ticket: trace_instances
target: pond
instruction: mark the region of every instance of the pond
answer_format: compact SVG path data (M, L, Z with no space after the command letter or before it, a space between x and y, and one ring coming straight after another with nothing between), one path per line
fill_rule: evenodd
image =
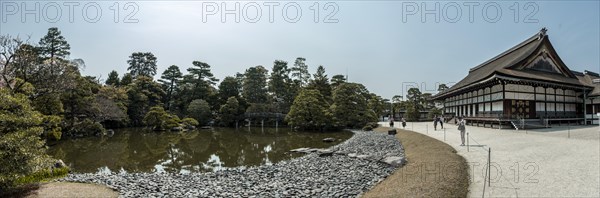
M182 173L214 171L229 167L267 165L302 155L289 152L289 150L302 147L325 148L338 144L350 138L353 134L347 131L323 133L313 132L295 132L287 128L241 128L237 129L227 128L218 128L192 131L188 132L154 132L150 130L141 128L116 129L113 136L92 137L62 140L48 148L48 154L58 159L62 159L75 172L83 173L102 172L178 172ZM328 137L336 138L331 144L321 140Z

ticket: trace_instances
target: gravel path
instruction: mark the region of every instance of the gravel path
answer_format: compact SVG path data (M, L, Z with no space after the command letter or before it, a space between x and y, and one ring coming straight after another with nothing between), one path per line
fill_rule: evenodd
M128 197L285 197L355 197L367 191L376 184L392 173L397 167L378 161L390 157L397 157L404 158L404 151L398 140L393 136L379 133L354 131L354 136L343 143L329 149L335 153L329 156L320 156L316 152L287 161L283 161L275 164L246 168L232 168L215 172L182 174L158 173L72 174L58 181L80 182L103 184L118 190L121 196Z
M468 162L471 184L469 188L470 197L521 197L600 197L600 127L596 126L554 126L550 129L518 130L506 129L502 130L471 126L467 126L470 142L469 150L464 146L460 146L460 136L456 126L452 124L445 124L446 130L445 139L443 130L433 131L432 122L419 122L415 123L407 123L406 130L410 130L433 137L454 147ZM487 149L491 147L491 186L487 186L484 182L484 174L488 156ZM388 123L380 122L384 127Z

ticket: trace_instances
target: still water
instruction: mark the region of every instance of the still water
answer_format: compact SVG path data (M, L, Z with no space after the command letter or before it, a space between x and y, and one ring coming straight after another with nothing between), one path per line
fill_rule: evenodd
M57 159L61 159L76 172L84 173L95 172L117 172L121 171L134 172L202 172L218 170L228 167L251 166L270 164L300 156L300 154L289 153L289 150L302 147L325 148L338 144L351 137L352 133L347 131L326 133L310 132L294 132L287 128L263 128L242 128L238 129L220 128L187 132L155 132L141 128L117 129L113 136L93 137L63 140L54 145L50 146L48 153ZM330 136L337 140L332 143L326 143L321 140Z

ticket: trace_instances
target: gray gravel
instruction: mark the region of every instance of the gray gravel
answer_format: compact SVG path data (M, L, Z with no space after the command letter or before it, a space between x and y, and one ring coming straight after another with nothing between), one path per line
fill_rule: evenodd
M392 173L397 167L379 162L382 158L391 156L404 158L404 150L396 138L382 133L355 131L355 135L343 143L330 148L335 154L331 156L321 157L315 153L270 165L245 168L231 168L214 172L180 174L182 173L120 173L102 174L96 173L72 174L58 181L64 181L104 184L119 191L121 196L126 197L355 197L360 195Z

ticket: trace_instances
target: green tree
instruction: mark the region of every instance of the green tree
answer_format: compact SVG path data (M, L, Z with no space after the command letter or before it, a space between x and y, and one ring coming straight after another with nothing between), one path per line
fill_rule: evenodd
M294 66L290 69L291 71L291 75L296 84L300 87L305 87L308 83L310 79L310 74L308 71L308 65L305 63L306 59L302 57L298 57L295 61Z
M431 101L432 95L431 93L423 93L421 96L422 100L421 102L421 106L425 109L430 109L435 107L434 101L432 99Z
M67 56L70 55L70 46L66 40L61 34L57 27L52 27L48 29L47 34L40 40L38 49L40 54L43 58L50 59L58 58L61 59L66 59Z
M329 80L326 74L325 73L325 69L321 64L317 69L316 73L313 75L313 79L309 82L308 88L314 89L319 91L326 101L331 102L331 97L332 91L330 83L329 85Z
M241 86L238 81L235 77L228 76L223 79L223 80L219 85L218 87L219 91L219 96L221 101L225 101L229 100L230 97L234 97L238 98L240 96L239 91Z
M32 108L25 94L17 93L13 94L10 90L0 87L0 119L0 149L0 187L0 191L6 190L10 187L14 186L17 179L24 176L34 173L51 164L51 158L46 155L46 150L45 143L40 137L44 130L43 124L44 116Z
M267 87L266 89L267 81L267 71L264 67L259 65L260 66L252 67L247 69L244 75L245 76L243 84L242 94L246 101L250 103L266 103L267 99Z
M355 83L342 83L338 88L333 91L333 103L330 108L333 115L334 122L337 127L348 128L358 128L362 127L369 122L376 122L377 118L375 114L368 106L367 98L364 97L369 93L365 93L365 89L363 85Z
M287 66L287 62L280 60L276 60L273 67L268 83L268 88L269 92L273 95L277 108L277 112L286 114L288 112L297 94L299 87L295 85L289 75L291 70Z
M240 116L240 107L237 98L232 96L228 98L226 103L225 104L221 106L219 113L220 113L220 125L225 126L235 126L235 124L238 120Z
M179 126L178 122L180 122L179 118L177 116L168 114L161 106L155 106L151 108L150 109L145 116L144 115L143 122L148 126L153 127L154 130L164 130Z
M95 103L95 96L100 86L86 78L82 77L77 71L73 71L72 78L75 78L75 86L71 88L66 90L61 94L60 98L63 105L64 111L64 117L68 125L65 129L68 131L76 124L77 120L76 118L84 116L87 117L92 117L98 111L97 107Z
M197 61L192 61L193 67L188 68L187 70L189 73L186 78L186 82L190 83L192 86L192 99L202 99L207 100L212 93L213 89L211 89L213 85L215 85L218 80L213 75L210 69L212 67L208 64L203 62Z
M403 101L403 96L399 95L395 95L392 97L391 104L392 102L392 107L391 112L393 116L396 113L394 112L398 112L403 109L402 103Z
M133 81L133 76L129 73L125 73L120 81L120 86L126 86L132 83Z
M129 65L128 70L130 74L134 77L143 76L151 77L152 78L157 72L157 58L150 52L134 52L130 57L129 55L129 60L126 61Z
M95 116L94 120L103 123L104 126L108 128L125 127L128 121L127 111L128 97L127 91L124 87L103 86L99 90L95 97L96 102L98 110L98 112Z
M177 83L181 80L183 76L179 69L177 65L173 65L163 72L161 77L162 78L157 81L161 82L166 91L165 104L167 110L171 110L172 102L172 97L176 88Z
M132 126L142 126L144 117L151 107L155 106L160 104L162 98L165 94L160 85L152 80L152 78L144 76L140 76L134 80L134 81L129 87L127 92L128 98L128 108L127 113L131 122Z
M419 121L420 116L420 112L418 108L416 107L414 103L408 102L406 104L406 116L408 119L408 121Z
M442 113L442 109L435 107L431 107L433 108L429 109L428 118L434 118L434 116L438 116L442 115L443 111Z
M209 104L207 101L200 99L196 99L191 102L188 107L187 110L188 117L194 118L198 121L200 125L206 125L211 121L212 117L212 112Z
M303 89L296 98L290 110L285 119L290 125L302 128L303 129L312 129L323 130L331 121L327 103L321 94L318 90L308 89Z
M117 72L118 71L113 70L108 74L108 78L105 83L107 85L111 85L116 87L120 85L120 81L119 76Z
M407 95L406 97L408 102L412 103L412 106L418 110L422 110L423 108L424 99L422 94L420 90L417 88L413 88L415 87L411 88L407 91Z
M34 75L28 77L26 82L30 82L35 87L36 92L33 98L36 99L39 97L54 98L59 98L60 93L75 86L75 78L70 73L85 65L82 59L68 60L70 47L68 43L57 28L53 27L48 29L47 33L40 41L36 51L39 56L39 61L35 61ZM54 95L52 96L45 96L47 95ZM39 107L37 104L35 108Z
M373 93L371 93L371 97L368 99L368 103L369 109L370 109L378 116L383 116L387 105L386 104L386 100L385 100L380 96L377 95Z
M344 83L346 83L347 80L346 79L344 75L338 74L333 76L332 75L331 81L331 85L332 89L334 89L338 87L340 85Z
M275 97L280 98L284 98L287 93L288 85L288 83L292 81L290 80L289 75L290 71L287 66L287 62L280 60L276 60L272 69L271 74L269 78L268 87L269 92L273 94Z

